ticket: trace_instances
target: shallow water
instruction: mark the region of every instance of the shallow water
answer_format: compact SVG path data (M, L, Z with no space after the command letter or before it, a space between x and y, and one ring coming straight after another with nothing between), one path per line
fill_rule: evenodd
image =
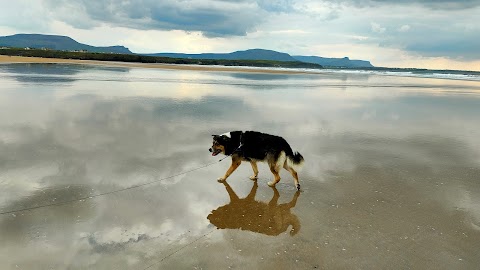
M480 255L480 82L469 81L338 73L299 75L114 68L56 64L0 64L0 191L0 217L0 269L250 269L479 269ZM211 135L231 130L257 130L282 136L307 159L300 177L302 192L295 192L292 179L287 171L282 171L282 180L274 190L266 185L271 176L266 164L259 164L260 178L257 183L247 179L251 174L250 164L243 164L224 184L215 181L229 167L229 159L201 168L220 159L210 155ZM11 212L31 207L41 207L34 210ZM100 193L125 190L96 197Z

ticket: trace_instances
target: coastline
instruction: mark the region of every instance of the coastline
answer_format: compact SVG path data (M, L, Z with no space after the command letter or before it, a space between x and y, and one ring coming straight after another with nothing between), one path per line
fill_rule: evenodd
M295 70L282 70L266 68L252 68L237 66L206 66L198 65L176 64L148 63L123 62L88 60L67 59L53 58L30 57L14 56L0 55L0 64L25 63L43 63L47 64L52 63L71 64L94 65L118 67L137 68L153 68L175 70L184 70L207 71L237 72L258 73L281 74L319 74L314 72Z
M372 70L338 69L332 70L328 68L320 70L306 70L290 68L261 67L243 66L235 66L180 64L152 63L129 62L113 61L85 60L74 59L54 58L33 57L0 55L0 64L27 63L62 64L71 64L113 67L158 69L169 70L202 71L211 72L230 72L276 74L294 75L297 74L328 74L333 72L339 74L343 73L350 74L369 74L381 76L392 76L435 79L478 82L480 81L480 73L476 71L459 71L453 72L432 70L431 73L425 73L421 69L418 73L414 70Z
M246 262L246 268L269 270L276 263L292 268L383 268L387 263L402 268L434 268L440 264L449 269L475 269L480 263L480 214L475 199L480 197L477 139L480 129L476 115L480 115L480 84L331 73L326 75L291 75L110 67L63 63L55 64L0 64L1 100L0 137L2 173L0 187L5 190L0 207L4 213L33 207L23 217L21 212L6 214L0 218L0 237L5 244L0 254L4 265L31 268L67 267L73 261L77 267L117 268L121 265L141 269L151 266L166 269L203 267L212 269L234 267ZM225 126L260 128L283 136L309 160L299 178L306 191L297 194L288 175L275 189L268 188L269 169L259 164L260 178L256 183L247 179L251 167L245 163L226 183L213 180L230 166L212 159L205 147L210 134L225 132ZM111 197L99 195L128 189ZM218 164L194 172L190 169L213 164ZM81 255L69 260L72 250ZM86 195L92 198L78 203ZM47 242L49 248L38 249Z

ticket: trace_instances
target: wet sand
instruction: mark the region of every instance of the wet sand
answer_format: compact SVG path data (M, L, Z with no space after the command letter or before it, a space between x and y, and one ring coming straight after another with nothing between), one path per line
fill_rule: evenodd
M480 128L478 124L480 83L444 80L343 74L271 74L111 67L84 65L0 64L0 168L0 212L70 200L148 183L152 184L63 205L0 215L0 261L3 269L476 269L480 263L480 184ZM281 171L282 180L275 189L266 186L272 175L265 164L259 164L259 181L248 180L252 170L249 164L243 164L223 184L216 181L229 167L229 159L220 162L208 152L212 135L231 130L257 130L283 136L307 161L299 175L302 191L296 192L289 172Z
M10 56L0 55L0 64L3 63L58 63L93 65L134 68L153 68L177 70L187 70L210 71L246 72L257 73L287 74L307 74L312 72L293 70L280 70L265 68L253 68L237 67L215 66L190 65L174 64L148 63L134 63L122 62L106 61L84 60L68 59L50 58L32 57Z

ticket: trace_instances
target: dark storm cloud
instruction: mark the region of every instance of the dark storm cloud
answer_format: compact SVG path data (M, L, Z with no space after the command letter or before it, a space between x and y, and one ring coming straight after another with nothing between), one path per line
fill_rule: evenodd
M90 28L104 23L139 29L151 29L199 31L208 36L241 36L254 29L257 24L262 21L266 11L261 8L257 3L248 1L220 1L216 0L194 1L183 1L169 0L165 1L143 0L128 0L124 1L104 0L100 1L82 0L73 2L65 0L60 1L48 0L49 8L63 20L75 27L84 28ZM82 23L89 20L89 24Z
M444 56L448 56L451 58L463 60L476 60L480 59L480 53L478 49L480 46L480 39L474 39L466 37L444 36L440 37L433 37L434 41L424 39L419 42L410 42L404 49L408 51L416 52L424 56L431 56L435 57Z

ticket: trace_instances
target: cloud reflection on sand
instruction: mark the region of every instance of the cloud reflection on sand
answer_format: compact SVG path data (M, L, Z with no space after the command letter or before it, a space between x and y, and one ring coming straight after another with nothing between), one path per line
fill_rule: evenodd
M385 188L390 197L382 197L387 203L374 221L386 220L383 228L396 228L393 223L403 221L407 228L423 221L433 210L445 229L463 225L444 222L450 213L458 214L458 220L467 224L461 228L474 240L479 226L478 198L480 192L474 180L480 166L480 131L477 122L479 96L454 93L437 96L456 84L472 92L480 87L470 82L441 83L437 80L385 78L368 75L272 75L227 73L133 69L117 70L83 67L63 76L73 79L67 84L37 84L33 81L2 77L3 87L0 97L0 186L3 191L0 208L7 209L44 202L45 198L37 195L47 191L51 199L75 196L78 192L63 192L68 185L90 192L103 192L156 180L215 161L208 153L212 134L235 130L254 129L283 136L306 157L306 165L300 176L304 191L291 213L297 216L302 228L295 237L283 238L288 229L267 241L262 234L233 230L217 230L209 237L205 251L214 250L224 255L249 242L261 242L258 248L250 245L238 258L252 257L251 267L263 266L254 256L259 254L274 260L263 253L270 247L280 249L285 242L298 245L309 251L300 253L313 264L317 263L316 246L329 234L331 243L351 244L353 250L363 234L355 238L334 231L345 218L365 226L364 231L388 242L399 235L380 234L381 228L368 228L368 213L375 189ZM88 202L26 212L21 215L0 217L1 238L11 244L0 249L0 261L28 268L32 266L86 268L138 268L214 229L207 218L212 210L228 204L229 198L224 186L214 180L228 168L228 160L222 163L146 187L92 200ZM241 199L250 193L252 182L247 179L251 169L242 165L228 183ZM268 203L272 195L266 183L270 176L268 169L260 164L257 199ZM294 196L289 175L284 173L279 190L281 205ZM414 254L406 253L382 253L382 257L412 262ZM171 263L190 268L189 260L171 259ZM337 258L333 249L325 246L322 251L329 258ZM397 205L407 205L416 212L403 211ZM449 234L449 244L456 245L455 234ZM476 246L472 240L463 243L467 248ZM342 205L339 215L331 205ZM442 243L431 246L436 251L441 251ZM424 237L425 245L438 240ZM365 252L374 252L375 246L367 246ZM29 233L43 237L22 238ZM39 65L35 76L43 74ZM431 254L421 253L425 257L434 259ZM365 204L358 210L361 198ZM462 249L463 256L472 255Z

